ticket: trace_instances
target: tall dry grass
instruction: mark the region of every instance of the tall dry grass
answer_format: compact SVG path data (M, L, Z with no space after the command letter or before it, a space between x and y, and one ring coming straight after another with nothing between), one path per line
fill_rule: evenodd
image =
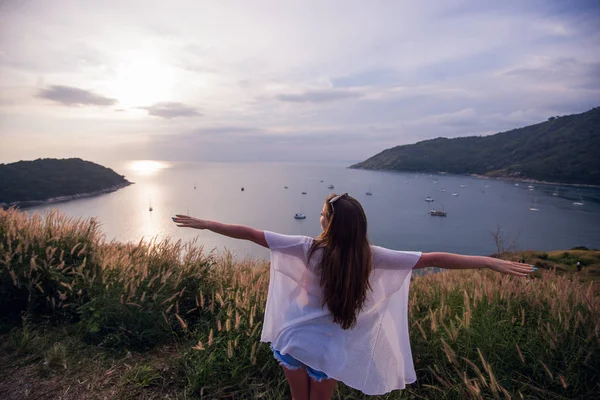
M141 242L135 245L104 241L95 220L73 220L53 212L44 219L8 209L0 212L0 310L6 322L16 324L23 314L32 322L49 321L55 324L74 326L89 342L110 346L144 349L166 341L175 342L179 348L179 364L182 391L196 396L247 398L286 398L287 384L267 345L259 343L268 285L268 263L254 260L236 261L231 253L219 254L205 253L193 243L184 244L179 241ZM486 398L543 398L554 399L593 398L598 393L600 307L597 282L583 284L547 271L537 272L533 279L521 279L486 271L464 270L415 277L411 283L409 313L411 344L419 381L404 391L393 392L381 398L481 399ZM340 385L336 394L341 398L363 398L361 393Z

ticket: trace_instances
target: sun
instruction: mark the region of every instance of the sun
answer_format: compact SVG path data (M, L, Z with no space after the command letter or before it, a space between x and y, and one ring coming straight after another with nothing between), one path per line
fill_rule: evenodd
M164 63L154 54L150 52L131 52L125 54L121 59L116 68L116 77L110 84L110 91L112 96L116 98L119 102L120 107L126 108L146 106L152 105L158 102L169 101L172 97L172 93L175 81L174 73L174 69Z

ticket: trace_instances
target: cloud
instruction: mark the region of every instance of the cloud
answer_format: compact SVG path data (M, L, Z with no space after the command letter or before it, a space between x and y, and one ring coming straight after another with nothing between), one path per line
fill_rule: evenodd
M580 87L592 89L600 89L600 62L595 62L589 63L585 62L581 62L571 57L559 57L555 58L540 58L532 60L529 65L517 67L504 72L505 75L520 78L531 81L536 82L555 83L568 81L574 87Z
M105 97L86 90L74 87L58 85L53 85L48 88L41 89L38 93L37 97L46 99L68 106L108 106L115 105L118 101L115 99Z
M162 102L146 107L138 107L141 109L147 110L149 115L167 119L178 117L190 117L201 116L202 114L195 109L184 104L179 102Z
M322 103L362 97L363 94L354 90L332 89L324 89L322 90L311 90L298 94L281 94L276 97L277 99L285 102L308 103Z

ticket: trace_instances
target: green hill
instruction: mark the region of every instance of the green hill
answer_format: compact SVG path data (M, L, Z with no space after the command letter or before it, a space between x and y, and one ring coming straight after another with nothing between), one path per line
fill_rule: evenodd
M124 176L118 174L110 169L94 163L76 158L69 159L38 159L34 161L23 161L7 164L0 164L0 206L13 205L26 206L53 199L60 198L61 200L112 191L131 184Z
M576 184L600 185L600 106L584 113L552 118L545 122L489 136L478 136L449 139L439 138L419 142L415 144L398 146L388 149L364 161L351 166L358 169L440 172L459 174L478 174L492 177L528 179Z

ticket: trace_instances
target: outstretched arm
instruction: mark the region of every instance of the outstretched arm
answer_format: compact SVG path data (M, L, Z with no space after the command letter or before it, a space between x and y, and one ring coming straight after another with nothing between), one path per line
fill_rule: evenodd
M237 239L249 240L264 247L269 247L265 238L264 231L241 225L226 224L215 221L204 220L183 215L177 215L171 219L180 227L186 227L198 229L207 229L216 233Z
M432 253L423 253L421 257L413 269L433 266L448 269L467 269L488 268L498 272L520 276L526 276L537 269L531 265L488 257L482 256L468 256L450 253L436 252Z

